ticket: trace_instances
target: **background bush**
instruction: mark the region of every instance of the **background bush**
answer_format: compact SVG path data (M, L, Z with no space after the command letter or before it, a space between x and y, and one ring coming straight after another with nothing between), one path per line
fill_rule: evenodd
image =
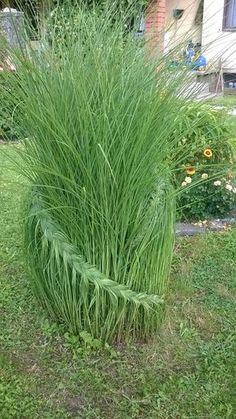
M196 103L189 104L186 108L185 117L180 119L176 116L176 126L174 135L179 137L181 133L182 139L178 142L178 146L174 156L176 167L175 183L177 188L181 187L177 200L178 212L180 218L191 220L198 220L227 214L235 206L236 188L233 173L227 169L233 162L233 153L230 141L230 132L227 117L223 112L216 110L205 104Z
M8 81L8 78L5 73L4 75L0 73L0 98L1 102L0 111L0 140L8 141L20 139L21 135L21 128L20 130L21 121L20 114L17 102L14 98L14 92L10 88Z

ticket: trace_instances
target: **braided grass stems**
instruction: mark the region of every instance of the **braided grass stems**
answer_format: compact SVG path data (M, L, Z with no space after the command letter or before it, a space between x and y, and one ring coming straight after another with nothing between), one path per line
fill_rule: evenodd
M105 341L110 341L114 339L119 341L126 336L146 338L155 330L160 323L160 317L164 301L160 296L130 289L125 283L120 283L108 278L95 267L86 261L75 245L70 243L69 239L56 223L50 216L48 211L42 207L42 200L39 204L38 192L33 200L26 227L26 242L29 243L28 250L28 259L30 263L33 287L37 296L53 317L65 323L75 334L85 330L95 337L100 338ZM167 233L171 244L173 232L171 224L169 230L161 228L165 226L156 225L157 229L160 233L156 236L156 240L159 245L164 244ZM165 266L160 266L159 275L166 275ZM134 263L134 258L139 259L138 253L131 256L130 263ZM163 250L170 253L171 249L168 245ZM166 202L166 215L169 208L170 203Z

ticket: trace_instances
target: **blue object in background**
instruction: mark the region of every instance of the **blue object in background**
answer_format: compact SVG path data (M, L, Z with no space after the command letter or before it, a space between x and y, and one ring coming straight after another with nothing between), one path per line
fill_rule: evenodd
M192 48L188 48L187 53L187 64L191 64L194 56L195 54L194 49Z
M193 68L196 69L200 68L201 67L206 67L207 63L206 58L204 56L200 55L195 61L193 64Z
M192 62L195 54L194 47L194 45L192 41L190 40L185 51L184 52L184 60L185 64L190 65L191 65Z

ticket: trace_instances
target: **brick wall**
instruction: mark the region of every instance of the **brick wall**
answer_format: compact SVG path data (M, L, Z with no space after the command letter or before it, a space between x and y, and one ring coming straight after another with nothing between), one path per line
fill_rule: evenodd
M145 34L148 46L151 53L155 54L163 50L164 40L164 34L166 15L166 0L152 0L147 10L145 26Z

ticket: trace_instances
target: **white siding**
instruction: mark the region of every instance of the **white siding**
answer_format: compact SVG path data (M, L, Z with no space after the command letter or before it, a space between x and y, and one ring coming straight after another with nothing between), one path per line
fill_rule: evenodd
M224 71L235 72L236 70L236 32L229 32L223 31L224 2L224 0L204 0L204 14L202 36L202 42L204 50L204 54L207 58L208 61L217 61L221 58Z
M166 28L165 45L168 50L168 44L172 46L177 46L178 44L187 43L191 39L194 43L201 42L201 25L196 25L195 20L197 12L200 2L200 0L166 0ZM178 19L173 18L173 9L184 9L184 13L182 18L178 20Z

